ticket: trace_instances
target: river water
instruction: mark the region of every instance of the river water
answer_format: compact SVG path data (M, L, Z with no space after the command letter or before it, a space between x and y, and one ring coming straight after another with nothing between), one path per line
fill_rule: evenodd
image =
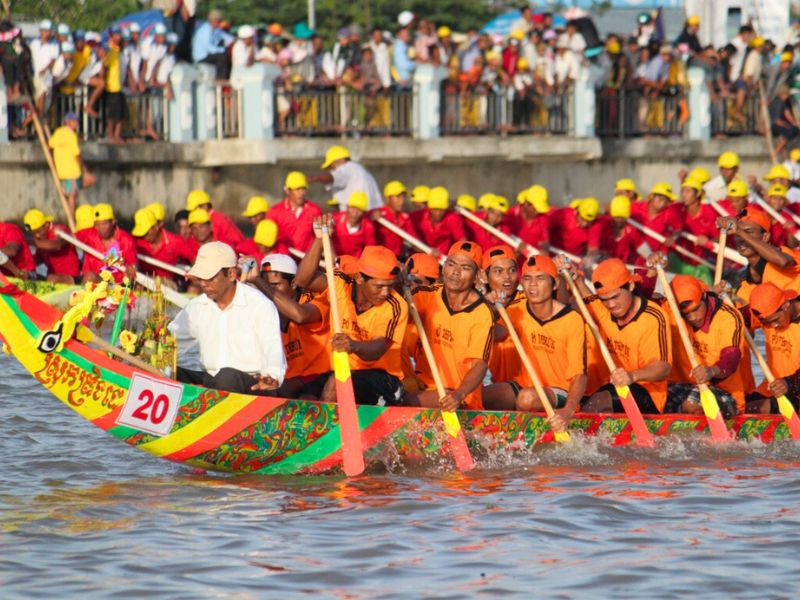
M655 450L616 448L594 439L513 456L496 456L467 476L447 471L379 472L357 478L204 475L122 445L74 414L33 381L12 358L0 357L0 457L0 598L259 598L316 596L328 598L459 598L463 597L662 598L795 598L800 574L800 446L790 443L768 446L754 443L715 447L700 439L660 439Z

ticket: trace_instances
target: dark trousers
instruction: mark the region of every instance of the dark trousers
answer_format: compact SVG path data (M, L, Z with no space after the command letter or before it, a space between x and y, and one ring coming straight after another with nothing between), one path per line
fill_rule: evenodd
M213 65L216 70L215 78L219 80L226 80L229 78L230 68L227 53L222 52L215 54L210 54L201 60L201 62Z
M266 395L275 395L275 390L265 391L253 391L251 387L257 383L256 378L245 372L230 368L223 368L215 375L211 375L207 372L187 369L178 366L177 375L178 381L202 386L207 388L245 394Z

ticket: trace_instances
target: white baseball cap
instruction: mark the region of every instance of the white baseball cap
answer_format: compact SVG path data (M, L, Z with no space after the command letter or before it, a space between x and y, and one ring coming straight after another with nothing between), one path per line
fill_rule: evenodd
M39 30L46 30L48 31L53 29L53 24L51 20L47 19L43 20L39 23Z
M255 29L250 25L243 25L238 28L237 35L238 39L247 39L253 37L255 34Z
M139 33L141 32L141 28L138 22L133 22L129 25L129 29L128 27L130 33Z
M261 271L265 270L278 272L295 276L297 272L297 265L293 258L287 255L278 253L267 254L261 261L260 265Z
M62 23L57 26L57 33L60 35L65 35L65 36L70 34L70 29L68 25L64 23Z
M413 12L406 10L400 12L397 19L400 26L405 27L407 26L414 20L415 16Z
M236 267L236 253L227 243L216 241L203 244L198 251L196 259L194 264L189 271L187 275L206 280L212 279L224 268Z

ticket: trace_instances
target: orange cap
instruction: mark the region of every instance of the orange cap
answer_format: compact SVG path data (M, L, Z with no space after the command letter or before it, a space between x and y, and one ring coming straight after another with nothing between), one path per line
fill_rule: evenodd
M691 276L678 274L674 277L670 284L672 290L682 311L696 308L705 293L708 289L705 283Z
M760 226L765 231L771 231L771 222L769 217L766 212L765 212L759 208L752 206L747 206L744 210L740 220L750 221Z
M750 307L753 313L757 316L769 317L780 309L783 303L796 297L798 293L792 290L783 290L770 282L755 285L750 296Z
M485 270L489 268L495 261L502 259L509 259L513 262L516 262L516 256L514 251L510 246L503 244L490 247L483 255L482 268Z
M541 254L539 255L533 255L528 257L522 267L522 276L528 273L539 272L545 273L556 279L558 278L557 269L553 260L547 256Z
M336 266L339 270L348 275L355 275L360 272L359 265L359 259L351 255L340 255L336 257Z
M366 246L361 255L358 262L359 272L372 278L384 280L394 279L399 272L399 267L396 256L392 251L384 246Z
M617 258L611 258L603 261L596 267L592 275L592 281L598 293L608 293L621 287L631 282L637 282L642 280L638 275L633 275L628 269L623 261Z
M474 242L463 240L454 243L450 248L448 252L448 257L458 254L463 254L472 260L479 269L482 264L482 258L483 254L480 246Z
M423 253L414 253L407 259L405 264L408 273L435 280L438 279L440 270L439 264L433 256Z

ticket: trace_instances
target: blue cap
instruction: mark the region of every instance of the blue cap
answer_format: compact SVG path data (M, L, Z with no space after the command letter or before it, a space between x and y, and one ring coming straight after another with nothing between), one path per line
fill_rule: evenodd
M120 34L122 31L120 26L118 25L112 25L109 29L109 33L112 34Z
M77 29L73 34L73 38L75 41L80 40L85 40L85 31L82 29Z
M79 119L77 113L71 111L71 112L66 113L65 118L64 116L64 121L72 121L70 120L78 121Z

